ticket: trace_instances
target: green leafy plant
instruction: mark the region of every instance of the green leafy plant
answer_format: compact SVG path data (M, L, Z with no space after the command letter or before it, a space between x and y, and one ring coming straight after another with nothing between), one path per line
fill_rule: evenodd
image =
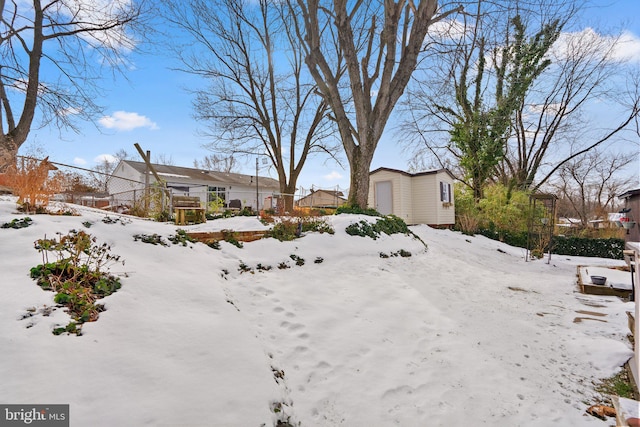
M293 220L283 220L277 223L267 232L266 237L270 237L275 238L280 241L290 241L300 237L301 232L314 232L334 234L333 227L324 220L312 217L303 217Z
M367 221L362 220L357 223L353 223L346 227L345 231L350 235L365 237L369 237L375 240L383 233L390 235L399 233L406 234L410 234L410 231L403 219L393 215L390 215L380 218L373 224Z
M237 240L236 234L233 230L229 230L225 229L226 230L221 230L221 231L223 235L223 239L227 242L239 248L243 248L243 243Z
M25 228L31 225L33 220L29 217L25 217L20 219L16 218L7 223L2 224L1 228L5 229L10 228L16 229Z
M302 266L305 264L305 260L297 255L293 254L289 256L295 263L298 266Z
M249 272L253 272L253 271L248 265L241 261L240 262L238 270L241 272L239 273Z
M131 222L130 220L125 220L121 218L115 218L109 217L107 214L102 220L103 223L108 224L114 224L119 223L124 226Z
M263 265L260 263L258 263L256 267L257 270L262 271L269 271L273 268L269 265Z
M177 229L175 235L168 236L168 240L174 244L179 245L185 246L185 247L190 243L196 243L197 241L189 236L185 230L181 229Z
M96 243L96 238L83 231L72 230L66 235L58 234L59 238L49 239L45 238L37 240L33 245L42 255L43 263L30 269L30 276L42 289L57 292L53 300L58 304L66 306L68 312L74 320L65 328L58 328L53 331L57 335L65 332L74 333L80 336L82 323L93 321L97 320L100 312L104 311L104 306L95 303L96 300L110 295L118 290L121 286L120 280L109 273L110 265L121 262L119 256L111 254L109 246L105 243L100 245ZM50 262L49 253L55 254L57 260Z
M337 208L335 213L336 215L341 214L359 214L371 216L383 216L379 212L372 208L366 208L364 209L358 206L352 206L344 205Z
M155 245L168 246L168 244L163 240L161 236L155 233L151 235L141 234L139 234L133 235L134 241L141 241L141 242Z

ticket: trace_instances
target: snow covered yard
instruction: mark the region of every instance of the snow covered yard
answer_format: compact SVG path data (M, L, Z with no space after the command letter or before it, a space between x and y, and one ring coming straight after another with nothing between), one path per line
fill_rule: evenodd
M79 216L35 215L29 228L0 230L3 293L0 302L0 401L7 403L70 403L71 426L274 426L279 419L304 426L464 426L469 425L572 426L612 424L584 414L594 394L592 381L614 375L631 355L625 311L634 307L618 298L578 294L576 288L577 265L624 265L623 261L556 256L550 261L525 262L524 251L488 239L420 226L410 228L426 243L404 235L382 236L376 240L345 234L346 225L369 217L350 215L329 216L335 235L311 233L289 243L265 238L239 248L222 241L220 251L201 244L160 246L134 241L134 234L157 234L165 237L175 233L177 226L131 218L104 224L105 213L78 207ZM125 265L114 265L111 272L121 277L122 288L103 300L107 309L96 322L84 323L81 336L51 334L54 327L68 324L69 316L60 307L44 317L42 308L55 306L52 293L41 290L29 276L29 269L42 262L33 241L82 228L126 261ZM264 229L256 218L231 218L183 228L187 230ZM15 198L0 198L0 224L26 216L15 212ZM413 255L383 257L404 250ZM240 272L241 264L252 271Z

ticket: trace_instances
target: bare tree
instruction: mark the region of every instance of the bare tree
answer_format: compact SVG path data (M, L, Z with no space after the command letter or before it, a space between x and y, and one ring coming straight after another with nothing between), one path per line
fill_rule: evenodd
M399 0L349 1L297 0L296 4L289 2L292 8L296 6L302 16L302 22L299 31L306 49L306 62L325 100L332 110L350 167L350 184L349 203L363 207L368 204L369 172L374 153L392 112L405 89L423 51L425 37L431 26L453 14L462 10L462 6L443 12L438 10L438 0Z
M308 157L321 152L334 158L338 148L334 127L327 116L328 108L322 97L318 96L316 86L304 67L302 49L291 24L293 18L285 4L266 0L251 1L247 0L192 0L180 3L167 2L168 18L173 25L186 31L194 48L180 47L178 53L186 71L203 77L210 83L207 88L195 91L195 117L208 123L208 131L204 134L212 139L209 149L226 156L267 156L276 172L285 201L285 210L292 210L297 180Z
M461 158L450 133L455 123L451 111L459 111L460 83L469 82L466 94L474 101L477 95L484 107L490 106L501 86L500 81L504 71L508 73L522 64L501 53L516 34L508 24L517 15L527 27L525 43L538 42L536 34L543 36L545 26L556 21L563 30L542 59L548 64L531 83L512 112L501 154L502 159L487 178L525 190L537 190L549 180L562 164L606 142L621 138L622 133L629 131L638 116L640 103L638 80L618 54L621 43L620 35L602 35L590 29L573 32L569 29L578 23L582 0L498 0L490 2L478 0L476 16L467 15L464 20L452 22L430 43L437 43L441 49L449 49L452 54L435 56L424 65L429 74L417 72L406 102L407 119L402 128L410 137L412 151L434 158L442 166L459 166ZM591 112L609 102L609 109L617 109L618 115L601 128ZM483 59L494 64L484 67L485 84L480 87L476 84ZM481 56L477 47L475 55L468 55L475 46L481 46L484 42L485 54ZM458 178L472 185L465 175L458 173Z
M632 127L640 112L640 87L634 73L616 53L621 44L620 35L602 36L589 29L574 33L565 33L550 53L551 65L543 78L536 83L516 113L514 124L514 136L509 142L507 154L498 174L500 180L523 189L537 190L548 181L562 167L576 158L606 143L618 139ZM592 111L595 107L616 110L617 114L607 125L598 126L598 120Z
M617 196L623 192L633 181L632 177L622 178L621 171L634 160L634 155L606 153L598 150L593 150L562 164L551 186L559 193L560 199L565 201L570 208L571 214L579 218L583 227L587 227L589 219L606 219L606 214L617 210L616 202Z
M53 122L58 126L74 128L74 119L93 119L100 110L96 102L101 65L109 65L113 71L122 64L123 54L133 49L135 45L130 32L134 25L141 22L143 2L116 1L107 3L88 0L41 0L10 2L0 0L0 48L2 60L0 67L0 172L15 162L18 151L27 138L36 118L40 117L43 126Z
M211 171L217 171L229 173L234 172L237 167L237 162L236 158L232 155L226 156L221 156L214 154L206 156L202 160L194 159L194 168L203 169Z
M478 0L460 19L443 24L428 42L445 54L430 57L416 73L403 106L406 114L400 129L409 135L410 149L421 155L433 158L443 167L449 167L465 185L473 189L475 198L481 198L485 183L495 178L496 168L507 152L507 141L512 132L513 118L533 84L550 64L547 53L558 37L563 26L572 15L571 3L555 1L552 7L547 0L536 1L536 8L527 0L491 1ZM562 19L558 19L559 9L564 13Z

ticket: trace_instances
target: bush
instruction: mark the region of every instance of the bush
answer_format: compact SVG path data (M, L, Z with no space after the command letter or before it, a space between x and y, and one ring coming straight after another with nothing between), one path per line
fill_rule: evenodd
M513 190L509 192L508 188L500 184L489 185L485 190L485 197L477 203L473 197L473 192L467 187L457 183L455 187L456 213L456 228L466 234L473 234L479 232L483 234L488 230L492 233L497 233L498 239L502 241L508 234L517 235L528 230L528 221L532 214L529 204L529 192Z
M482 230L477 230L477 234L479 234L494 240L497 240L512 246L523 248L527 248L528 236L528 231L511 231L503 230L499 231L494 229L480 229Z
M271 237L276 239L280 241L289 241L293 240L297 237L299 237L298 229L299 223L289 220L284 220L280 222L275 224L265 235L265 237Z
M300 237L301 232L314 232L334 234L333 228L324 220L311 217L306 217L295 220L282 220L281 222L277 223L266 233L266 237L272 237L277 239L280 241L290 241Z
M552 253L560 255L595 257L618 259L623 259L623 254L625 243L623 239L616 238L602 239L596 239L573 237L568 237L554 236L552 248Z
M341 214L359 214L371 216L383 216L379 212L372 208L362 208L358 206L352 206L344 205L337 208L335 213L336 215Z
M401 233L406 234L410 234L410 231L403 219L393 215L388 215L379 219L373 224L367 221L363 220L357 223L350 224L345 230L349 235L357 235L363 237L372 237L374 240L378 238L382 232L388 235Z

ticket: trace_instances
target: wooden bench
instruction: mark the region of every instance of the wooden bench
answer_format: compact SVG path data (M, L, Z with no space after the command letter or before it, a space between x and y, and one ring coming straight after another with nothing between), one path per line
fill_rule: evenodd
M172 201L175 218L175 224L178 225L197 224L206 222L205 208L201 207L200 198L198 197L182 196L173 196L173 201Z

